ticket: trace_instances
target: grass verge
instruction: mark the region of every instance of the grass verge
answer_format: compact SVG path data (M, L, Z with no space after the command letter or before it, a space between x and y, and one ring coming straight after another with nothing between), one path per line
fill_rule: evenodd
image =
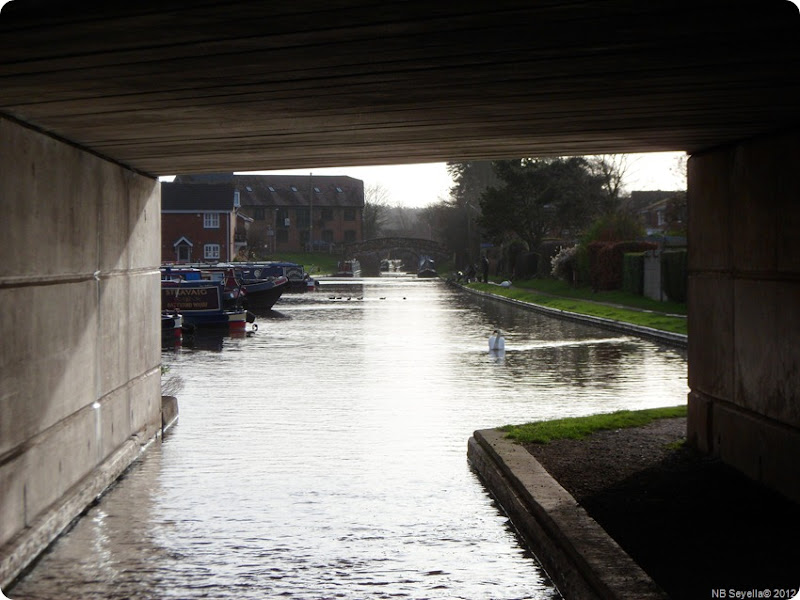
M588 416L527 423L520 425L510 425L499 428L506 433L506 437L520 443L538 443L545 444L556 439L582 439L599 430L609 430L644 426L657 419L683 417L687 416L687 406L678 406L634 411L624 410L611 413Z
M470 283L470 288L559 310L594 316L680 334L687 334L687 321L685 317L668 315L654 312L643 312L639 310L623 308L575 298L567 298L557 297L518 287L506 288L495 285L479 283Z
M267 260L291 262L301 264L308 273L313 276L328 275L337 272L340 255L336 253L333 254L320 252L313 253L277 253L269 257Z
M687 315L687 307L685 303L681 303L666 301L662 302L620 290L601 291L593 292L589 286L579 287L573 287L563 280L549 279L533 279L514 282L514 286L560 296L591 301L624 305L644 310L649 310L664 313Z

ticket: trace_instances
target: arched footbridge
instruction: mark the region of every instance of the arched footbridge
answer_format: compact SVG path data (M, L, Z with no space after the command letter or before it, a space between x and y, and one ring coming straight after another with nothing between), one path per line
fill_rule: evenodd
M403 259L406 270L416 270L421 256L429 256L438 262L448 257L448 251L443 245L431 239L406 237L386 237L384 238L375 238L359 242L346 243L343 248L343 258L358 258L365 274L377 273L382 259Z

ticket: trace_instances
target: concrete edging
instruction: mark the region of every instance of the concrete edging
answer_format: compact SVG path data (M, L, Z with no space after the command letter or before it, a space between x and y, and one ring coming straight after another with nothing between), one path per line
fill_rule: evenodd
M668 597L639 566L586 512L564 488L559 485L533 456L521 446L507 440L502 432L492 429L475 432L468 444L468 458L492 495L496 499L562 594L570 600L619 600L633 598L640 600L664 600Z
M684 334L674 333L628 323L547 307L478 290L473 289L454 282L449 282L463 290L476 295L514 305L528 310L532 310L558 318L566 319L585 323L611 330L635 335L686 349L688 345L688 336Z
M161 396L161 431L163 436L177 423L179 414L178 405L178 399L174 396Z

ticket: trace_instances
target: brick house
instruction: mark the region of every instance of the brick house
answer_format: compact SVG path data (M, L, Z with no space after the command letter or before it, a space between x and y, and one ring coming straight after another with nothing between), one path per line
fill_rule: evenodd
M162 207L161 212L162 223L161 234L162 243L161 254L162 263L177 262L216 262L233 260L238 250L238 245L244 245L244 239L236 240L237 224L240 231L245 229L247 217L238 214L238 199L234 188L228 184L195 185L161 182Z
M259 257L282 251L289 252L303 251L311 247L327 250L345 242L361 241L363 237L364 182L347 176L244 174L223 173L200 175L178 175L174 181L185 184L200 185L227 185L239 195L240 203L239 213L251 219L246 236L248 249Z
M687 214L686 191L666 191L657 190L653 191L635 191L631 192L629 207L639 218L644 226L648 235L672 230L677 231L685 230L687 221Z

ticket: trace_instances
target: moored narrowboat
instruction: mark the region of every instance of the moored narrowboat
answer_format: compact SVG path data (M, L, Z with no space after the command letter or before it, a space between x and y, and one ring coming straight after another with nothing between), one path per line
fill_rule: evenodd
M337 277L351 277L356 278L361 276L361 267L358 260L353 259L351 260L340 261L338 264L338 271L332 276Z
M224 281L162 279L161 283L162 303L162 310L171 312L178 311L182 316L183 326L194 327L227 327L231 330L244 330L248 321L253 322L256 318L242 307L236 307L226 308L223 301L224 287Z

